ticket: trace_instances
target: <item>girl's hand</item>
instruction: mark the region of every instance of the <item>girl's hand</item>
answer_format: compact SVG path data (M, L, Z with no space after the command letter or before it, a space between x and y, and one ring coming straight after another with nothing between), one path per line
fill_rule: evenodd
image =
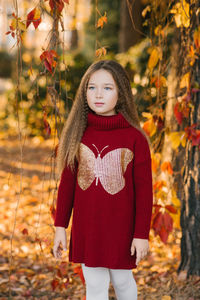
M54 240L53 253L55 258L60 259L62 255L62 249L65 251L67 250L67 241L66 232L64 227L56 227L56 230ZM61 244L62 246L62 248L61 249Z
M149 248L149 243L147 239L142 239L134 238L132 242L131 249L131 255L135 255L134 254L136 250L136 265L147 255Z

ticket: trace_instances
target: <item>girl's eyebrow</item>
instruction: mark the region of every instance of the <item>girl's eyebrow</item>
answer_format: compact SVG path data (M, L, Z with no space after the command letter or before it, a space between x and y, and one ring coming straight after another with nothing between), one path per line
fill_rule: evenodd
M114 84L110 83L104 83L104 85L110 85L114 86ZM95 85L95 83L88 83L88 85Z

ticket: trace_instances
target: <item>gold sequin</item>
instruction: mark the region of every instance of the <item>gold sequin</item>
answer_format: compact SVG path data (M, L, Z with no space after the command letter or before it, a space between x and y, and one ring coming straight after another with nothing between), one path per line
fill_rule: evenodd
M107 153L101 159L101 153L94 144L93 146L97 149L98 153L97 159L91 149L82 143L80 145L78 175L77 177L79 186L82 190L86 190L91 185L94 180L97 186L100 182L103 187L108 193L113 195L117 193L123 189L125 185L125 179L123 175L125 172L128 165L133 158L133 152L127 148L118 148ZM103 150L109 146L107 145Z

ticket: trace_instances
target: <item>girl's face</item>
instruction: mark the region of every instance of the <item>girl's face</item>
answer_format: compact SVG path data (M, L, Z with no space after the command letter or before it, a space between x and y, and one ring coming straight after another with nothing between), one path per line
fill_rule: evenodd
M109 116L117 114L116 113L115 108L118 98L118 89L116 84L111 74L107 71L103 69L100 69L92 74L89 80L87 90L87 99L88 105L92 111L99 115L105 116Z

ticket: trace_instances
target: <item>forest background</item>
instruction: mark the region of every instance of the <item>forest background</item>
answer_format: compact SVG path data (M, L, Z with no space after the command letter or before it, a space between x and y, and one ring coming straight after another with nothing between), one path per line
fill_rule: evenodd
M153 213L150 236L150 251L148 255L133 272L138 286L138 299L185 299L189 300L200 299L200 125L200 65L199 61L200 49L199 1L118 0L114 1L64 0L40 0L36 1L16 0L0 1L0 7L0 144L1 217L0 230L0 299L85 299L85 284L80 265L68 263L66 254L61 261L56 261L52 254L52 246L54 230L53 223L58 183L55 165L56 152L61 130L71 108L82 75L91 63L100 59L114 59L125 67L129 75L142 127L149 136L151 141L154 201ZM110 299L116 299L112 286L110 286ZM68 242L70 235L70 228L68 228Z

